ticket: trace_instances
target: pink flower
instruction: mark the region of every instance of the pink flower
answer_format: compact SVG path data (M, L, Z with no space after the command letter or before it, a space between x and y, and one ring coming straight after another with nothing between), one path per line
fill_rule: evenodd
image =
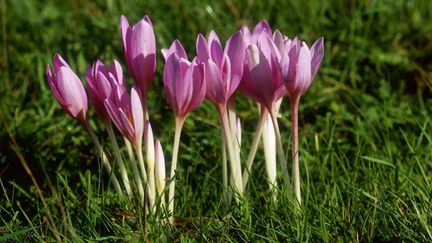
M213 102L213 103L225 106L227 102L235 92L237 90L243 74L243 61L245 49L245 43L243 39L243 35L239 32L235 33L227 42L224 51L215 32L211 31L208 38L208 42L201 33L197 39L196 46L197 54L199 62L205 64L206 76L206 98Z
M267 109L271 110L277 100L279 100L286 93L281 74L278 61L279 57L277 52L275 52L274 44L268 35L263 31L258 38L257 44L252 44L247 48L244 63L245 67L242 81L240 84L240 90L246 95L265 106Z
M257 44L259 35L263 32L270 36L272 35L272 30L270 26L267 21L263 20L261 20L255 27L251 33L249 29L247 26L242 26L241 29L242 34L243 32L244 39L247 44L248 45L253 44Z
M52 73L49 64L47 64L46 69L46 74L49 85L53 94L61 106L68 114L81 123L85 123L87 117L88 103L87 96L84 88L81 81L65 61L59 54L55 54L53 58L53 71Z
M305 93L314 79L324 54L324 40L322 37L314 43L310 49L305 42L301 42L296 38L292 41L288 39L284 41L284 55L281 66L282 74L286 89L291 99L294 98L299 97Z
M156 70L156 42L152 24L148 16L146 16L131 27L126 17L122 15L120 19L122 40L123 40L123 49L126 62L130 73L135 81L135 83L139 88L144 100L147 94L147 91L150 85Z
M114 97L121 97L126 91L121 65L115 60L107 69L104 65L100 60L96 60L93 64L91 68L89 67L86 72L86 77L88 88L90 98L95 108L96 112L105 125L111 121L108 112L107 112L104 104L104 100L113 96L113 100L117 99ZM115 96L113 90L119 91L122 93Z
M142 143L142 139L144 127L144 121L143 110L139 94L139 91L135 85L131 90L131 96L129 96L127 92L121 93L123 92L116 89L122 89L121 86L116 86L113 91L122 96L114 95L109 98L104 100L105 107L109 115L119 131L130 141L135 148L141 148Z
M165 90L167 94L169 102L176 116L181 119L184 119L188 113L197 108L202 102L205 97L206 86L205 81L205 76L203 64L197 64L196 58L191 62L187 61L186 53L180 42L176 40L169 49L161 50L166 60L163 77Z

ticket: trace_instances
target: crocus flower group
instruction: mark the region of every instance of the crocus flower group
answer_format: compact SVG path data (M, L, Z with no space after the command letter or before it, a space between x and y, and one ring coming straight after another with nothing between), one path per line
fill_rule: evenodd
M46 74L49 85L56 99L64 110L87 129L117 192L122 196L124 188L131 201L138 198L152 214L157 207L168 205L171 223L173 220L176 172L181 133L184 122L190 112L196 109L206 98L215 105L219 113L222 129L222 154L228 152L229 162L229 171L226 157L222 156L224 199L229 202L229 192L234 192L237 202L243 196L250 174L261 136L263 137L266 166L270 189L276 187L276 147L286 187L290 184L287 163L277 120L277 114L283 97L287 95L291 104L291 123L293 173L294 189L297 201L301 204L298 141L298 107L301 96L306 92L315 77L324 54L324 41L321 37L309 48L306 43L296 38L290 39L278 30L273 31L266 21L259 22L251 32L245 25L228 39L224 47L215 32L211 31L206 39L205 35L199 34L196 41L196 55L190 62L181 42L176 39L169 48L161 51L165 61L163 72L163 83L168 101L175 115L176 123L170 171L167 178L164 152L160 141L154 138L147 106L147 94L156 71L156 43L153 25L148 15L131 27L125 15L120 17L120 28L125 62L131 76L135 82L129 94L120 62L115 60L110 66L106 66L98 59L86 72L87 88L91 102L98 116L107 129L119 168L113 166L88 121L88 104L86 91L80 79L60 55L54 55L53 72L48 64ZM241 122L235 111L235 102L237 90L253 100L259 105L260 114L256 132L245 164L241 160ZM112 123L124 138L129 160L125 161L115 136ZM122 186L118 181L116 175L120 171ZM228 176L230 182L232 191L228 191ZM133 180L129 179L129 174L133 175ZM137 189L139 197L134 196ZM143 149L146 155L144 162ZM169 184L169 190L164 189Z

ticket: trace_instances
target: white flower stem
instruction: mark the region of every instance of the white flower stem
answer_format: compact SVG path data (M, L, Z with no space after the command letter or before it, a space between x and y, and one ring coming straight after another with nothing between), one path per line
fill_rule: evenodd
M127 195L128 195L130 199L132 196L132 192L129 179L128 177L126 168L122 157L119 148L113 129L112 124L110 123L105 127L107 127L107 131L112 144L117 161L119 166L122 179L124 185L126 190Z
M113 171L106 155L98 139L90 125L88 121L86 121L84 125L87 131L96 147L96 149L102 160L102 163L110 177L113 184L116 192L121 195L123 194L122 191L121 187Z
M298 108L300 97L294 97L290 100L291 105L291 109L292 131L292 146L293 168L293 172L294 188L296 197L299 204L300 206L301 204L301 195L299 165L298 143Z
M144 181L145 186L147 190L147 194L149 201L149 207L151 212L153 212L154 208L154 200L155 198L151 191L150 186L148 182L147 172L145 167L144 165L144 161L143 154L141 146L137 146L135 149L135 151L137 155L140 167Z
M272 111L271 109L270 114L271 118L276 137L276 141L278 153L278 155L281 165L283 176L286 185L289 185L289 176L287 168L287 162L283 148L280 132L277 120L276 121L275 111Z
M243 195L243 190L241 168L240 161L237 160L235 153L235 145L233 144L233 140L231 131L226 110L219 110L222 124L222 128L227 144L228 155L230 160L230 164L232 177L234 181L233 186L234 191L239 195L235 197L237 202L239 202L240 197L244 196Z
M255 133L251 147L248 156L245 169L243 172L243 188L246 189L247 184L249 177L251 169L256 153L262 133L264 125L264 122L268 114L267 108L263 107L262 107L259 118Z
M144 198L144 191L143 186L139 172L136 159L133 153L133 150L130 142L124 136L125 145L126 143L127 151L129 156L133 174L135 182L137 185L141 202L143 202Z
M169 186L168 209L170 213L171 211L171 215L169 219L170 222L173 223L174 211L174 202L175 188L175 184L174 175L176 170L178 157L178 153L180 142L181 133L185 118L182 118L176 117L175 122L175 132L174 143L172 159L171 165L170 176L171 181Z
M267 114L264 124L263 134L262 134L265 159L266 168L268 181L270 191L272 192L274 201L276 201L276 191L275 189L277 184L276 177L277 172L276 168L277 166L276 159L277 155L275 133L270 116Z
M221 138L221 146L222 160L222 164L223 192L223 198L225 203L228 204L229 200L228 189L228 175L227 164L227 160L226 149L227 151L225 137L222 131Z
M235 113L234 99L230 99L232 100L229 100L227 108L228 116L229 123L231 136L233 140L234 150L236 160L235 164L241 164L241 160L240 156L241 150L241 144L240 131L237 131L236 127L237 127L236 123L237 117Z

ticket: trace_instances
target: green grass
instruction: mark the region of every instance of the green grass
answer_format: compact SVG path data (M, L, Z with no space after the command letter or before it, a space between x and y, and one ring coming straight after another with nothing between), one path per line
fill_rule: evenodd
M21 165L19 156L28 163L44 195L55 224L65 241L138 241L144 238L144 226L151 241L199 241L270 241L432 241L432 29L431 2L426 0L412 1L317 1L214 1L90 1L54 1L1 0L0 116L2 125L0 131L0 241L55 241L54 235L47 226L47 213L30 178ZM251 27L261 19L267 19L271 25L290 37L297 35L309 43L321 36L325 37L325 58L311 88L302 99L300 106L300 141L302 190L304 202L298 215L289 194L280 192L277 204L273 203L266 186L262 148L252 169L252 178L241 206L236 205L226 208L221 201L220 130L214 107L207 101L186 120L180 148L179 173L176 194L176 215L188 221L178 226L160 226L151 217L145 227L142 222L142 211L134 212L129 205L114 194L104 173L99 173L98 159L90 141L82 128L59 108L46 83L44 69L54 53L59 51L82 78L87 66L97 58L110 63L114 57L123 63L118 21L120 14L126 14L132 23L148 13L154 23L158 49L168 47L175 38L179 39L193 56L196 35L215 29L223 41L244 23ZM169 159L172 148L174 119L163 92L161 76L163 65L162 56L158 53L158 71L149 95L149 108L155 135L160 138ZM244 127L243 157L247 154L257 119L257 112L253 102L240 95L237 100L238 111ZM290 126L289 105L286 99L281 108L280 124L285 147L289 148ZM98 119L93 119L98 134L108 142Z

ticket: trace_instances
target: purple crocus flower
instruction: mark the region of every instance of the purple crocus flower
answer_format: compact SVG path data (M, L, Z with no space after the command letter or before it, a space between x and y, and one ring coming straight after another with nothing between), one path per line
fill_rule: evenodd
M284 57L282 63L281 68L283 75L284 83L290 99L294 99L298 98L306 92L314 79L324 54L324 40L322 37L314 43L310 49L305 42L302 42L296 38L292 41L288 39L283 42L284 54L283 52Z
M142 143L142 139L144 128L144 120L143 111L138 88L135 85L131 90L131 96L129 96L127 92L124 92L120 90L122 86L115 86L113 90L114 94L119 94L120 96L116 95L104 100L105 107L109 115L119 131L128 139L135 148L141 148Z
M46 74L49 85L53 94L63 109L72 117L78 121L83 124L85 123L87 118L88 102L87 96L85 90L81 81L78 76L74 73L70 67L66 62L59 54L55 54L53 58L53 70L52 72L49 64L46 65Z
M90 99L94 106L97 114L105 125L109 124L111 120L107 111L104 104L104 100L113 96L113 100L119 100L115 97L121 97L126 91L123 75L122 69L120 64L116 59L107 69L104 65L100 60L96 60L93 64L91 68L89 67L86 72L86 77ZM113 89L121 93L117 95L114 94Z
M173 179L177 164L177 159L181 133L183 124L188 114L202 103L205 97L206 88L204 66L203 64L198 64L195 57L191 62L188 61L186 53L183 47L179 41L175 40L169 49L163 49L162 53L165 59L164 74L163 73L164 85L168 100L176 116L175 123L175 133L173 150L170 174L170 178ZM169 187L168 202L169 200L168 210L174 214L174 200L175 180L173 180ZM173 216L170 217L170 222L173 222Z
M140 93L143 97L143 101L146 101L147 91L150 85L156 70L156 42L152 23L147 15L131 27L126 17L122 15L120 21L124 55L130 73L135 81L135 83L140 90Z
M197 108L202 102L205 96L206 87L203 64L198 64L195 57L190 63L187 59L186 54L180 42L176 40L168 50L162 50L163 54L166 60L163 77L165 90L167 94L168 100L175 114L178 118L183 119L188 115L188 113Z
M211 31L207 41L202 34L199 34L197 39L196 46L198 61L205 65L206 73L206 98L218 106L222 106L222 109L226 108L227 102L236 91L243 75L243 61L245 49L245 44L242 33L238 32L231 36L227 42L224 51L218 37L214 31Z
M258 102L271 111L277 101L286 93L278 62L280 58L273 45L274 44L268 35L263 31L258 38L257 44L252 44L247 48L244 62L245 68L242 82L240 84L240 90L246 95Z
M244 39L247 44L248 45L253 44L257 44L259 36L263 32L270 36L272 35L272 30L270 26L266 20L261 20L254 28L252 32L251 32L247 26L242 26L241 29L242 34L243 32Z

